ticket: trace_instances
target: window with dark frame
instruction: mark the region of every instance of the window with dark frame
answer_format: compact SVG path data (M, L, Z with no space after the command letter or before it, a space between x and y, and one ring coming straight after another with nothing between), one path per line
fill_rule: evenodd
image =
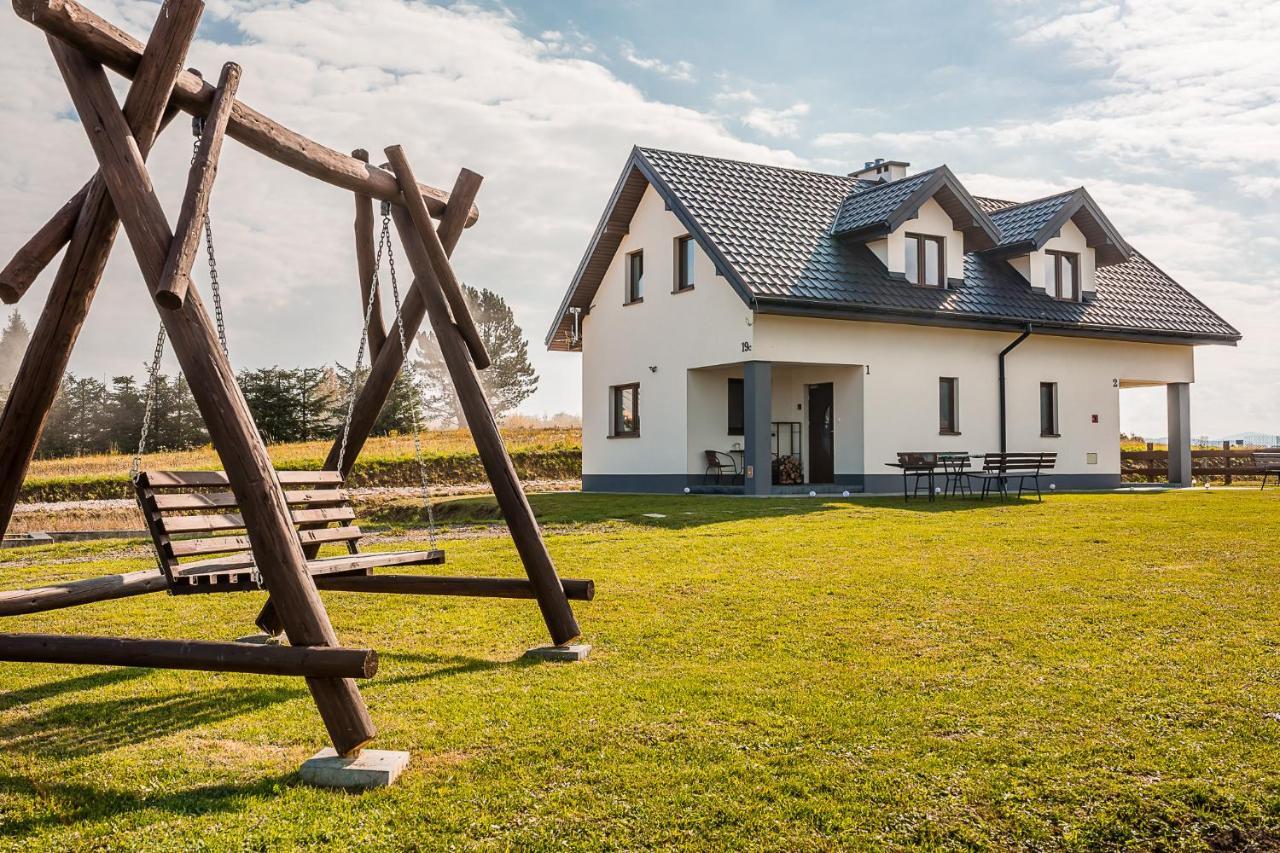
M729 435L745 435L745 411L744 380L739 378L728 378L728 390L727 431Z
M945 435L958 435L958 379L954 377L939 377L939 400L940 410L939 433Z
M673 292L680 292L692 289L695 283L694 278L696 243L689 234L675 239L675 280L673 284Z
M1057 383L1043 381L1040 385L1040 404L1041 436L1046 437L1058 437L1058 412Z
M933 287L944 287L946 282L945 257L945 238L936 236L907 233L906 238L906 278L910 283Z
M644 258L642 249L627 254L627 273L626 296L624 304L630 304L643 301Z
M615 437L638 437L640 428L639 411L639 382L611 387L611 423L610 436Z
M1081 296L1080 277L1080 255L1076 253L1046 250L1046 292L1057 299L1067 301L1079 301Z

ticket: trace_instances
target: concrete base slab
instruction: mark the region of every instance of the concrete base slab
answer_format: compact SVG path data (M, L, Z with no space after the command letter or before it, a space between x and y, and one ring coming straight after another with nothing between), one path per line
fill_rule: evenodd
M409 764L410 756L409 752L365 749L357 756L349 758L341 757L331 748L325 748L303 763L299 774L305 783L318 787L352 789L366 789L390 786Z
M565 662L573 662L585 660L589 655L592 649L590 644L571 644L563 646L545 646L532 648L525 652L524 657L532 659Z

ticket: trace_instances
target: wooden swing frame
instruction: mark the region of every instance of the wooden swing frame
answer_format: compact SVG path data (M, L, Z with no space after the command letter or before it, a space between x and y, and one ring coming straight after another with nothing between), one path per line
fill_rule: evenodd
M527 574L525 579L330 575L320 579L324 588L366 592L535 598L554 644L563 645L581 634L567 597L591 598L591 581L560 581L478 378L490 361L448 259L465 229L479 219L473 203L482 177L463 168L450 192L419 184L400 146L385 149L391 171L371 166L363 149L348 157L294 132L236 100L240 68L228 62L215 86L182 65L203 10L203 0L166 0L145 46L73 0L12 0L16 14L44 31L99 164L99 171L0 270L0 299L16 303L65 244L64 255L0 419L0 530L6 528L75 342L99 284L119 224L123 228L206 425L247 531L254 564L270 596L258 624L288 636L289 646L33 634L0 634L0 660L181 668L304 676L336 752L355 756L377 733L353 678L373 675L377 656L371 650L341 648L307 563L317 556L319 542L302 543L285 494L206 310L189 280L224 138L228 136L272 159L355 194L356 253L362 308L367 305L374 279L374 199L391 203L393 219L415 278L400 309L404 332L411 339L427 317L439 343L482 462ZM323 468L346 480L402 367L402 350L386 344L387 330L376 302L369 335L372 368L355 401L345 456L336 440ZM175 229L171 231L144 164L155 138L180 110L205 120ZM170 589L164 573L151 570L0 594L0 616L37 612ZM113 95L104 67L133 80L122 108Z

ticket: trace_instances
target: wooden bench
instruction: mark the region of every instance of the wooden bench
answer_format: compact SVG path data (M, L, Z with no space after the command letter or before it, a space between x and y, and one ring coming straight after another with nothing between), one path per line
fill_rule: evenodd
M1263 474L1262 484L1260 488L1265 489L1268 477L1274 475L1280 483L1280 452L1256 452L1252 454L1256 470Z
M179 594L257 590L262 588L238 505L224 472L142 471L134 484L161 568L172 593ZM278 475L301 545L336 545L344 547L347 553L307 561L311 575L370 575L374 568L444 563L444 553L440 550L362 553L358 549L363 533L356 523L350 495L337 471L279 471Z
M1019 482L1018 498L1021 498L1026 483L1030 481L1034 484L1038 500L1042 500L1042 496L1039 479L1041 475L1052 471L1056 463L1056 452L1012 453L988 453L983 456L983 466L981 471L969 473L968 477L980 479L983 484L981 496L984 500L992 487L996 486L1003 501L1008 495L1008 486L1011 479L1017 478Z

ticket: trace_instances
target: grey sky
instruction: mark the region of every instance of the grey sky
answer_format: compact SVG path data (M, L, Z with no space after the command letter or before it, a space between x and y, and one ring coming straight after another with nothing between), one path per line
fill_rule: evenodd
M539 343L632 143L838 171L876 156L908 159L921 169L946 161L974 193L1024 199L1084 183L1131 242L1245 333L1241 347L1201 349L1194 397L1196 433L1280 429L1280 408L1264 379L1280 369L1275 269L1280 259L1280 3L1197 2L787 3L603 2L599 0L445 6L384 0L318 0L306 4L211 0L191 60L210 76L228 58L244 65L243 100L339 150L403 143L422 179L446 186L462 164L484 174L480 224L459 245L456 267L468 282L506 295L530 337L543 386L527 411L579 411L578 356L543 353ZM351 361L359 331L348 197L232 145L226 150L213 205L234 361L240 366ZM0 252L7 256L91 171L93 159L38 31L8 14L0 18L0 121L7 149L0 167ZM122 239L71 367L97 376L139 371L157 322ZM177 124L152 155L152 169L171 216L175 214L191 137ZM1161 400L1149 393L1127 392L1122 416L1126 428L1162 433ZM151 2L90 3L94 10L143 37L159 7ZM47 289L48 274L19 307L33 321Z

